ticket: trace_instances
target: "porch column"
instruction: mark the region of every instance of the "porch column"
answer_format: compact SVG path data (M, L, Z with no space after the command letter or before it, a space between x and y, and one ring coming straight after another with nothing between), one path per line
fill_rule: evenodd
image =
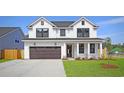
M89 60L90 56L90 43L87 43L87 57Z
M100 59L102 56L102 43L100 43Z
M99 55L98 52L98 43L95 43L95 52L96 58L97 60Z
M77 57L79 57L79 43L77 43Z

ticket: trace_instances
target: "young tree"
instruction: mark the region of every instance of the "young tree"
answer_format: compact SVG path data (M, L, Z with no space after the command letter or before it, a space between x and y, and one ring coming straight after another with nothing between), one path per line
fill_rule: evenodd
M105 40L105 46L107 49L107 54L110 59L111 57L110 53L112 49L112 45L111 42L112 42L110 37L107 37ZM108 63L109 65L109 60Z
M107 49L108 55L111 51L112 47L111 41L112 42L110 37L107 37L105 40L105 46Z

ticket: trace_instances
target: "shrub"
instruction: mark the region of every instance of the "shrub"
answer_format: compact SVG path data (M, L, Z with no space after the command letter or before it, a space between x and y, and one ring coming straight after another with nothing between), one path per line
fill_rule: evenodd
M79 57L75 58L75 60L82 60L80 59L82 58Z
M87 58L82 58L80 59L85 60Z
M101 57L100 59L100 57L97 59L102 60L115 60L115 58L111 56L109 56L105 58Z
M89 60L93 60L96 59L92 57L90 58L89 59Z

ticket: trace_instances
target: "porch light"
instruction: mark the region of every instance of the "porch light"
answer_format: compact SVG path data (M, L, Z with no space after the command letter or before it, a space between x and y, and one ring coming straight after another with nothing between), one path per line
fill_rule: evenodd
M54 45L56 46L57 44L55 41Z

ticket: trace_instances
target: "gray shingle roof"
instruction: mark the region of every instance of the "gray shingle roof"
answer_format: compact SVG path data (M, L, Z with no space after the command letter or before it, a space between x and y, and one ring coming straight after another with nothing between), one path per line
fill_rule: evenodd
M17 29L21 29L18 27L0 27L0 37L4 35Z
M67 27L71 25L71 24L75 22L76 21L51 21L52 23L58 27Z

